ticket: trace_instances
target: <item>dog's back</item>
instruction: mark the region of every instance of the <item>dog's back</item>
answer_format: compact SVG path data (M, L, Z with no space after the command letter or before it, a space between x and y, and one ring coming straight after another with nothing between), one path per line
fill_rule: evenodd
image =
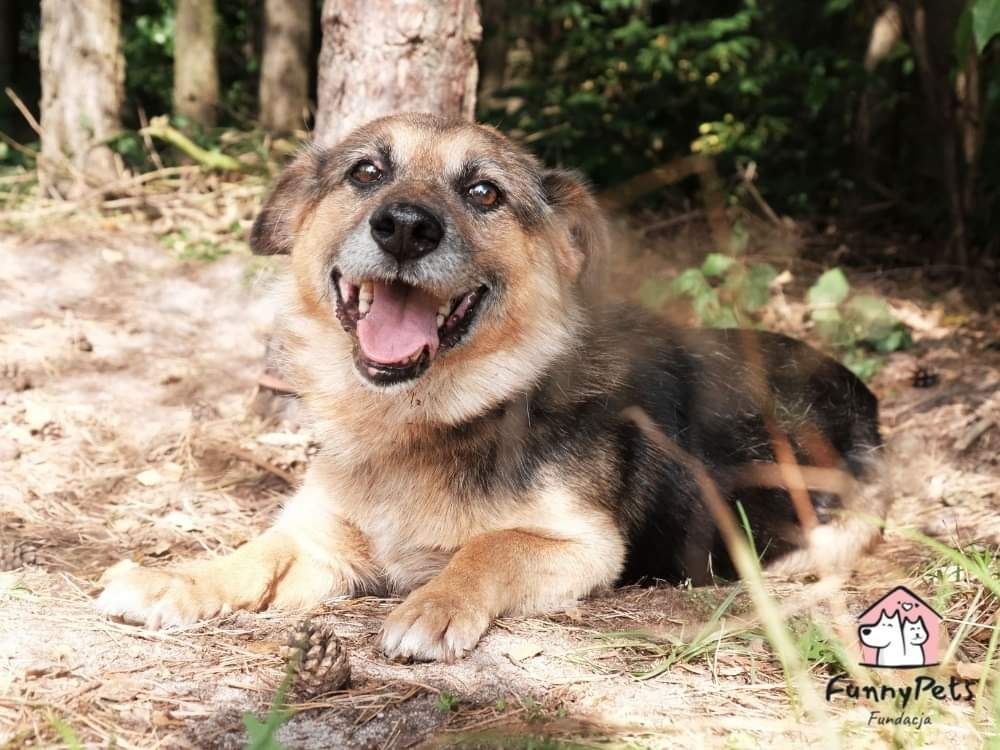
M653 356L635 362L625 396L645 411L670 442L703 466L720 494L745 518L759 554L765 562L775 561L805 544L801 518L786 487L788 473L819 469L834 488L811 487L805 494L819 524L838 524L842 514L852 509L858 484L850 480L875 480L882 442L878 431L877 400L852 372L799 341L775 334L730 329L673 331L662 334ZM625 579L648 577L702 581L710 574L730 577L736 574L706 506L704 492L686 465L658 450L656 456L638 446L649 439L636 424L624 431L635 444L633 467L623 467L623 476L634 476L630 493L621 497L634 521ZM859 541L844 538L833 542L848 545Z

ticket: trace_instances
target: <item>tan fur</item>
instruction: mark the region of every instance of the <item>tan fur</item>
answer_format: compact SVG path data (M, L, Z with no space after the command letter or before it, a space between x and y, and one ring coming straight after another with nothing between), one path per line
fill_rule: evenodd
M298 493L292 498L272 529L227 557L164 570L132 569L110 578L98 602L104 611L153 626L185 623L238 608L307 607L331 595L414 592L385 621L382 644L389 656L452 660L474 646L495 616L542 611L565 603L615 581L625 561L625 540L608 512L573 488L572 476L548 476L520 497L492 497L489 502L457 502L447 478L452 458L435 447L439 430L482 414L514 392L529 387L548 362L572 348L581 319L576 291L582 273L600 249L602 226L590 195L566 182L555 213L529 232L511 217L474 227L459 211L452 212L457 228L502 271L507 292L503 309L482 314L473 336L410 385L377 390L362 382L352 362L352 341L337 322L329 297L328 254L367 218L353 191L341 186L314 201L289 180L265 210L277 238L265 251L282 253L287 237L293 246L291 277L280 289L284 311L280 326L289 375L308 403L325 446ZM470 156L502 158L501 144L488 129L464 125L441 133L416 119L402 117L374 123L372 132L391 139L394 157L415 177L386 189L409 198L437 189L433 179L458 169ZM308 155L290 169L302 181L310 169Z

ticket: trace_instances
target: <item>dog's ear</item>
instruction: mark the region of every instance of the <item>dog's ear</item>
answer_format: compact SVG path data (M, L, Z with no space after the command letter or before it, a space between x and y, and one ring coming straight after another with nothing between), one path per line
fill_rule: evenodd
M256 218L250 234L249 243L252 252L256 255L290 254L296 233L309 208L315 204L318 195L319 171L321 153L314 148L309 147L300 152L296 157L282 172Z
M561 261L566 271L583 283L593 280L602 274L609 249L609 234L604 214L591 191L586 178L577 172L559 169L554 169L543 173L542 184L547 202L553 210L556 220L568 236L570 246Z

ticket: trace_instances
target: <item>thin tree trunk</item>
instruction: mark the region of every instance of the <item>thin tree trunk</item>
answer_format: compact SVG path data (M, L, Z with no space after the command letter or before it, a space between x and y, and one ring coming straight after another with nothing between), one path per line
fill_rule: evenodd
M863 87L855 119L854 138L856 169L868 185L876 181L879 162L878 156L886 151L887 144L895 144L895 139L887 140L883 134L879 144L872 145L873 136L885 127L894 114L892 99L888 100L870 81ZM873 23L864 60L865 71L872 74L886 58L903 36L903 22L900 7L896 2L890 2L875 19Z
M952 230L949 259L964 268L968 263L966 228L967 208L964 204L962 172L961 135L958 122L956 97L950 78L951 58L953 49L955 29L963 7L961 0L909 0L904 7L904 22L914 53L923 88L925 106L937 140L934 146L940 155L941 181L947 197Z
M961 132L962 150L964 165L963 204L967 215L972 216L977 212L977 190L980 154L985 138L985 130L986 120L983 115L982 98L982 89L978 56L975 50L970 50L962 68L956 78L956 94L958 102L958 119Z
M265 0L263 52L259 91L261 124L267 131L286 133L303 127L308 104L309 60L311 37L311 0Z
M354 128L374 118L398 111L421 111L470 120L474 118L477 77L475 46L482 34L475 0L326 0L322 14L323 41L319 64L318 99L315 139L320 144L334 144Z
M120 113L123 99L124 69L120 31L120 5L118 0L41 0L41 31L39 45L42 91L41 107L42 149L38 175L44 190L59 194L76 194L86 189L88 183L97 184L117 177L114 155L105 142L120 129Z
M213 0L177 0L175 25L173 102L174 112L207 127L215 125L219 98L219 82L216 55L216 14Z

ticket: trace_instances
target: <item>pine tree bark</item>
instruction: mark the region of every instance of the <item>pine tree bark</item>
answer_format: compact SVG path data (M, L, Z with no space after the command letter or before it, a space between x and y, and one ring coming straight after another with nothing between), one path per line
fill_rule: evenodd
M177 0L175 23L173 104L175 114L181 115L209 128L215 124L219 99L219 81L216 54L216 14L213 0Z
M470 120L474 117L478 71L474 47L483 35L475 0L326 0L322 12L323 40L318 73L318 107L314 137L321 146L336 143L354 128L374 118L399 111L421 111Z
M41 105L42 150L39 165L40 184L47 192L65 195L79 194L89 187L117 177L114 155L105 142L120 129L120 115L124 90L124 62L120 32L120 0L42 0L39 48L42 92Z
M259 91L261 124L266 130L277 133L287 133L303 127L308 103L309 69L309 56L311 44L311 0L265 0L263 51Z

